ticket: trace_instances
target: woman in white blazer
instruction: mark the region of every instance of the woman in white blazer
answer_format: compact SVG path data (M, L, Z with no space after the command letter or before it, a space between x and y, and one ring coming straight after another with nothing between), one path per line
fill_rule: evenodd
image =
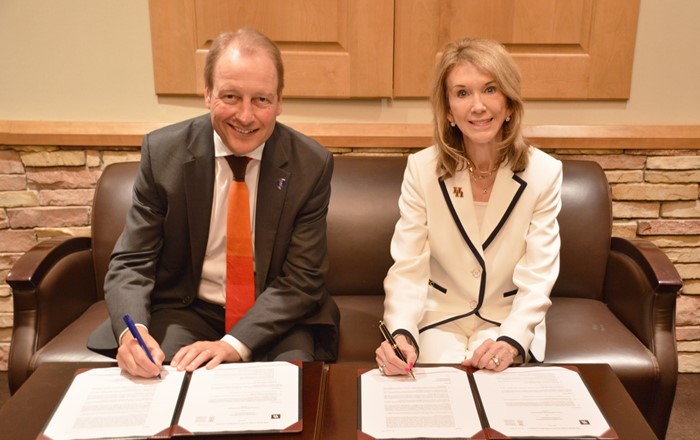
M545 316L550 304L549 294L558 275L560 242L557 218L561 203L562 163L525 142L521 132L523 109L519 72L512 58L501 44L490 40L462 39L449 44L444 51L436 72L432 93L434 120L434 145L409 157L399 202L400 215L391 244L391 253L395 262L388 272L384 285L386 295L384 321L393 334L406 361L400 360L386 341L376 351L376 361L384 375L407 374L415 363L459 363L477 368L502 371L514 362L542 361L545 353Z

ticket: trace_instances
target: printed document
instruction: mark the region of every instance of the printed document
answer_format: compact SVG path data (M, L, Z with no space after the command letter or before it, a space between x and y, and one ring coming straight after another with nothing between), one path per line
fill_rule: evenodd
M299 381L299 369L295 365L284 362L268 362L270 363L236 364L236 368L219 368L223 365L210 370L200 369L192 376L187 396L180 416L178 425L190 432L204 433L258 431L281 431L300 420Z
M53 440L66 439L90 439L94 438L152 436L170 427L185 373L165 366L161 373L161 379L136 378L122 372L118 367L90 369L77 375L52 417L44 432L45 436Z
M420 438L467 438L481 431L481 425L469 384L468 376L465 371L451 367L436 367L432 368L413 368L415 380L408 376L384 376L377 370L371 370L361 376L361 431L377 439L388 438L397 439Z
M146 437L170 438L176 436L205 433L277 432L284 431L297 432L302 430L301 385L301 364L286 362L267 362L263 363L240 363L222 364L210 370L200 368L192 373L180 372L170 367L163 367L160 378L136 378L121 371L118 367L89 369L76 375L40 437L53 440Z
M510 368L498 373L482 370L473 374L490 427L509 437L560 437L567 438L588 436L599 437L610 429L608 424L577 371L561 367L529 367L527 368Z
M433 439L456 438L577 438L588 437L614 439L618 437L608 424L578 372L572 368L553 366L515 367L496 373L487 370L473 371L458 366L414 368L415 380L407 376L383 376L377 368L360 375L360 411L359 432L376 439L403 439L422 438Z

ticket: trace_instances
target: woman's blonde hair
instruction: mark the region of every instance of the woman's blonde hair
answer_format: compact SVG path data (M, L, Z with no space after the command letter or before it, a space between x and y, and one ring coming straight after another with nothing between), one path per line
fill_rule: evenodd
M528 162L528 145L521 132L521 125L524 111L521 93L521 78L516 64L503 45L494 40L465 38L454 41L447 45L437 66L431 93L431 100L434 118L434 142L439 151L438 173L448 178L458 171L466 168L466 154L462 133L457 126L452 127L447 117L449 110L449 101L447 93L447 77L457 65L469 63L493 77L499 90L505 95L507 106L511 110L510 121L504 122L501 128L502 138L499 145L500 161L509 163L512 171L517 172L525 169Z

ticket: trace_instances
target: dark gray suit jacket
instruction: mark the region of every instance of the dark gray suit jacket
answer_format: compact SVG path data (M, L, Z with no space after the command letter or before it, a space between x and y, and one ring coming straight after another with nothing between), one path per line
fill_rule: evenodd
M196 299L207 244L213 195L215 162L212 125L208 114L157 130L145 136L141 152L141 162L134 186L133 204L127 216L125 228L114 249L105 282L105 295L112 320L94 331L87 345L92 349L105 352L116 348L116 337L126 328L121 317L128 312L134 321L149 324L151 310L167 307L187 307ZM317 142L278 122L263 152L258 185L255 232L256 302L246 315L235 325L230 334L248 346L254 353L282 336L296 324L313 326L316 339L315 357L319 360L334 360L337 354L339 310L325 288L325 277L328 266L326 243L326 217L330 194L330 182L333 169L332 155Z

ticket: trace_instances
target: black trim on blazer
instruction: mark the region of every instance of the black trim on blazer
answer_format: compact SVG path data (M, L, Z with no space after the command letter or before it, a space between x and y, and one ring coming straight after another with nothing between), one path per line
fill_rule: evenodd
M480 281L479 296L478 302L475 308L469 312L451 317L444 320L433 323L419 329L419 334L432 328L469 316L477 312L483 303L483 299L485 290L485 283L486 277L485 262L477 250L473 242L471 241L462 224L451 201L444 179L438 177L438 183L440 187L448 208L463 239L467 244L470 249L477 260L482 270Z
M477 260L482 270L480 282L478 302L475 308L469 312L451 317L428 325L419 329L419 333L456 320L470 316L474 314L481 319L487 322L500 326L498 322L489 320L481 316L478 312L483 304L485 292L486 276L485 262L466 232L455 209L443 178L438 178L438 182L445 201L452 217L463 239L467 244L470 249ZM484 243L481 248L485 250L494 239L503 226L513 210L517 202L521 196L527 184L523 179L514 174L512 178L521 185L498 224Z
M526 361L525 352L523 348L518 342L511 338L507 336L502 336L498 338L497 337L497 341L503 341L511 345L518 350L518 352L522 359L524 364Z
M464 318L469 316L475 314L477 310L476 309L467 313L459 315L453 316L444 320L433 323L419 329L419 333L421 333L428 330L450 322Z
M501 322L495 321L484 317L478 312L480 311L476 311L476 316L483 320L484 321L495 325L499 327L501 326Z
M462 237L469 247L476 258L483 271L485 271L485 263L478 251L470 239L465 230L453 205L448 191L445 183L443 179L439 177L438 182L442 192L448 208Z
M514 289L516 290L513 290L506 292L503 293L503 297L506 298L517 294L518 293L518 289Z
M420 354L420 350L417 342L414 338L412 334L408 331L404 329L396 329L391 335L395 337L400 334L406 336L409 341L411 344L416 350L416 355L419 356Z
M442 293L445 294L447 293L447 289L436 283L433 280L429 279L428 281L428 285L432 287Z
M518 176L519 175L514 174L511 178L521 185L512 200L501 219L497 225L484 243L482 248L486 249L495 238L498 233L501 229L511 214L517 202L521 196L524 191L527 184L523 179Z

